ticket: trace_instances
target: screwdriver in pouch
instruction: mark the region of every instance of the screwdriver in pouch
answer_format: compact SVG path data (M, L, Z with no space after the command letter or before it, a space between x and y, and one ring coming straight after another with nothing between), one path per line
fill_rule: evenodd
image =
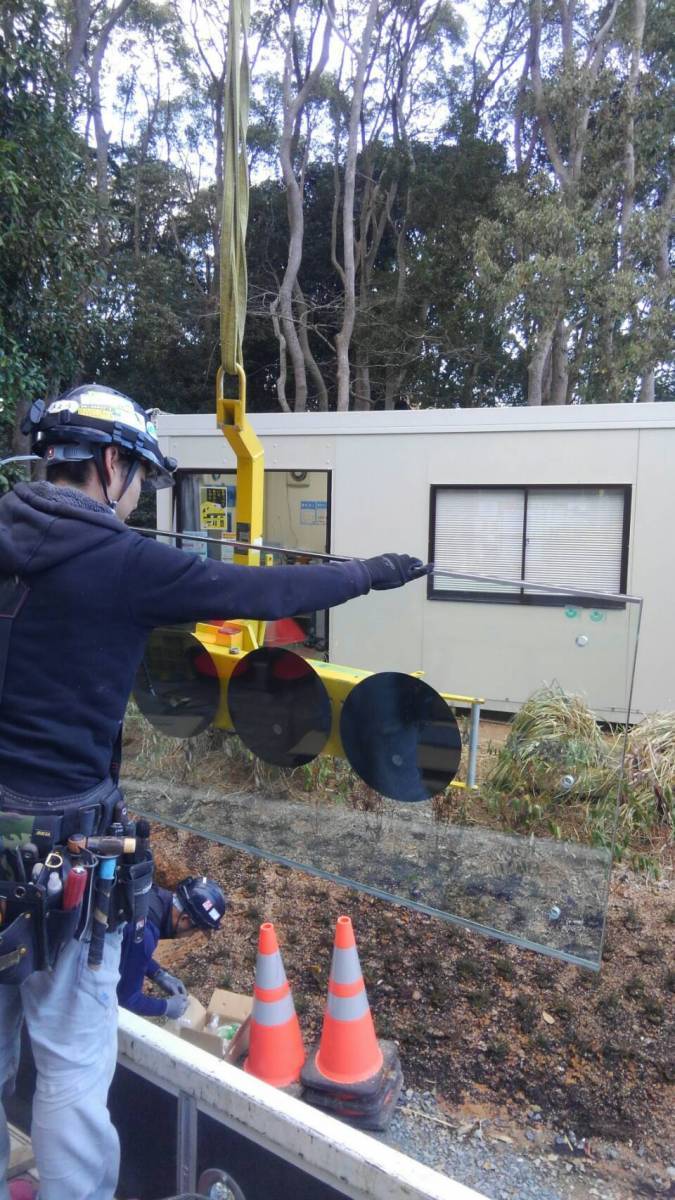
M87 881L87 869L83 866L78 864L72 866L64 883L63 892L62 908L66 911L73 909L79 905L83 897Z

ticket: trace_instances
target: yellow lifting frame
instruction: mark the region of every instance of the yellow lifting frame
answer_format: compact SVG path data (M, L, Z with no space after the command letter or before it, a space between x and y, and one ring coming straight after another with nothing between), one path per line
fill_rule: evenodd
M221 683L219 707L212 722L217 727L232 731L233 726L226 700L227 684L238 662L253 647L248 643L247 628L252 622L238 620L223 622L221 627L214 623L198 623L193 633L206 649L214 664ZM331 701L332 722L329 737L320 754L330 756L345 757L339 729L342 706L353 688L374 672L308 658L309 663L323 682ZM452 787L474 789L476 785L476 762L478 742L478 731L482 698L440 693L444 701L451 706L457 705L470 708L469 746L466 782L453 780Z
M236 503L235 510L236 540L253 544L262 541L263 528L264 478L264 452L261 442L247 419L246 406L246 377L242 365L236 364L236 376L226 375L222 365L218 370L216 380L216 416L218 426L236 456ZM252 620L237 621L244 633L244 648L250 651L264 644L265 622ZM241 565L260 566L260 551L234 548L234 561ZM225 394L226 381L236 383L236 394L231 396Z

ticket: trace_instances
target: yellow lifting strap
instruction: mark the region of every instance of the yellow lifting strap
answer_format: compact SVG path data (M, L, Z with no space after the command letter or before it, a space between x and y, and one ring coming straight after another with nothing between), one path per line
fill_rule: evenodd
M234 377L242 363L242 345L247 303L247 272L245 246L249 204L246 143L249 109L249 71L248 54L249 0L229 0L228 69L224 104L225 114L222 227L221 232L220 271L221 302L220 323L222 364L226 373Z
M249 0L229 0L228 67L224 106L224 125L223 200L221 229L220 296L221 364L217 377L216 390L217 423L237 457L236 537L240 541L252 543L262 539L264 475L263 448L246 417L246 381L242 358L242 346L247 303L246 235L249 203L246 146L249 105L249 76L248 53ZM235 562L257 565L261 557L254 551L235 551ZM261 623L257 632L261 638L265 628Z

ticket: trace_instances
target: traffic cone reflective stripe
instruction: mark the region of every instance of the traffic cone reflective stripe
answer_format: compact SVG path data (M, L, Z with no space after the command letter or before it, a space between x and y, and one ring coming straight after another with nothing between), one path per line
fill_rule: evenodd
M333 984L339 987L358 987L361 981L360 963L355 945L346 948L334 947L331 968L331 977Z
M338 1083L357 1083L370 1078L382 1070L383 1056L377 1040L362 975L350 917L340 916L337 923L334 949L321 1040L314 1065L321 1075Z
M268 922L260 927L259 944L256 966L253 1007L251 1017L249 1054L243 1066L246 1071L275 1086L283 1087L298 1080L305 1058L305 1054L299 1025L273 926Z
M283 987L287 981L280 953L277 948L277 952L267 953L258 952L256 963L255 986L257 990L270 990Z
M329 994L327 1002L327 1012L335 1019L339 1021L354 1021L364 1016L365 1013L369 1013L369 1004L365 990L361 990L359 994L349 997L341 997Z
M291 995L289 994L283 998L273 1001L263 1001L256 997L252 1012L253 1018L258 1024L269 1027L280 1025L292 1019L295 1014L294 1004Z

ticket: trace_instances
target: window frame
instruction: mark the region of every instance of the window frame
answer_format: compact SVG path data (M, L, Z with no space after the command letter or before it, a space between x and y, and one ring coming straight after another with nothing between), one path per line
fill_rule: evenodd
M429 527L429 562L434 562L435 548L437 497L439 493L451 491L511 491L524 493L524 498L520 579L524 578L526 547L528 497L531 492L549 491L553 489L572 492L587 489L609 488L623 492L623 518L621 540L620 583L619 591L625 595L627 589L628 562L632 495L632 484L597 483L551 483L531 485L517 484L430 484ZM517 592L499 593L491 591L439 589L434 586L434 577L432 573L427 580L427 599L435 601L462 602L557 607L577 604L581 606L588 604L588 595L584 593L526 593L522 587ZM625 609L625 602L620 600L605 600L601 606L599 602L593 606L611 609Z

